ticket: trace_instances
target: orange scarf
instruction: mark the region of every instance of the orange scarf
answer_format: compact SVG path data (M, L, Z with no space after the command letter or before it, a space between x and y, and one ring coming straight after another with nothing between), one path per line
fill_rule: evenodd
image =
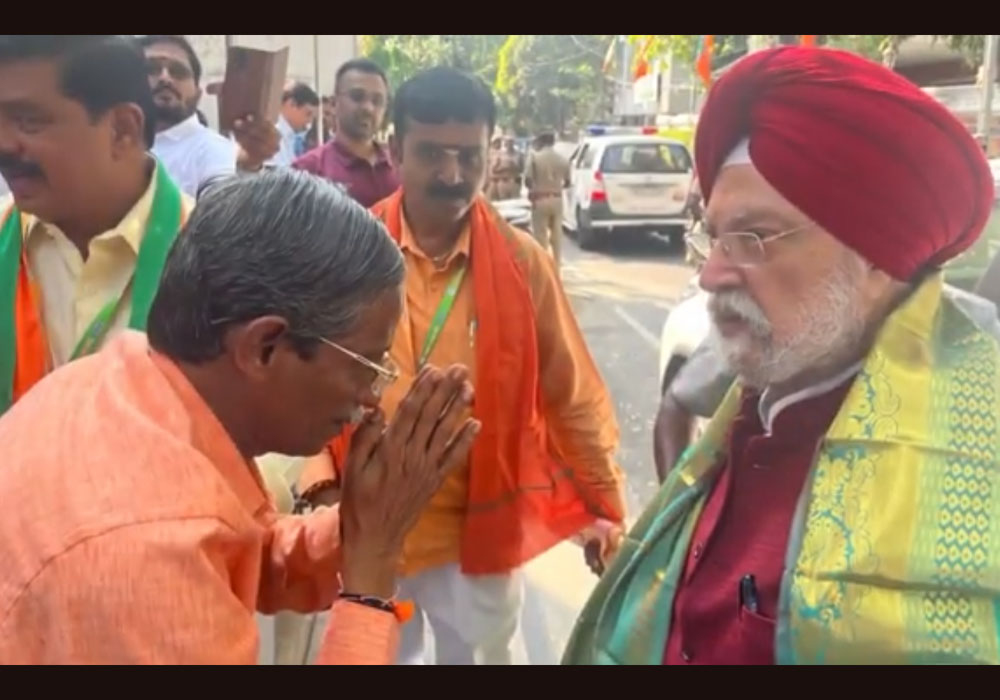
M15 306L16 349L18 360L15 365L15 371L13 385L13 398L15 402L34 385L44 377L48 370L49 350L44 330L38 311L40 304L40 290L27 274L28 264L26 252L22 252L21 271L18 276Z
M461 546L461 568L465 574L495 574L511 571L594 522L599 505L588 508L571 479L572 470L551 457L539 383L539 362L535 310L520 259L519 243L510 227L480 196L469 211L471 230L471 268L477 323L477 382L474 414L483 425L472 451L469 479L469 499ZM402 190L372 207L398 244L402 229ZM329 446L335 465L343 465L350 437L345 433Z

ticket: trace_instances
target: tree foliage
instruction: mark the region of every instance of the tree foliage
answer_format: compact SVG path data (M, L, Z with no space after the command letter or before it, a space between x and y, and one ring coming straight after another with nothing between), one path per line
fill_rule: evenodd
M605 117L611 105L613 83L602 73L602 63L612 37L601 35L510 35L501 50L499 60L500 67L495 82L496 91L513 127L521 132L532 132L544 127L566 131L578 128L585 122Z
M523 134L532 133L544 126L560 129L570 129L584 121L602 116L610 109L613 84L602 74L601 65L612 36L599 35L362 35L361 52L385 68L392 86L396 87L420 70L439 65L449 65L476 74L493 87L500 107L501 127Z
M872 59L891 63L895 58L901 43L916 35L819 35L822 43L862 54ZM649 41L650 55L654 57L672 56L679 60L692 63L696 60L701 37L697 35L630 35L629 39L633 44L643 46ZM935 41L942 41L950 48L962 54L970 65L981 63L984 49L984 35L931 35ZM717 58L713 63L725 62L727 57L738 55L748 48L749 35L715 35L715 52ZM766 37L774 44L796 42L798 37L792 35L758 35Z
M474 73L491 84L495 79L499 50L508 35L361 35L361 53L372 59L386 70L391 86L396 87L421 70L440 65L448 65Z

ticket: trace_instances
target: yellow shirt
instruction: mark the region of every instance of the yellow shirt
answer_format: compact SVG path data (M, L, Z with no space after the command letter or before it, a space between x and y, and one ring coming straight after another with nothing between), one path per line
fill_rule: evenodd
M50 361L53 368L63 365L68 361L88 326L107 302L121 295L135 271L138 252L151 211L156 179L155 171L146 190L117 226L90 240L86 261L66 235L55 226L30 215L22 214L24 224L27 228L25 243L30 275L41 291L41 314L50 351ZM131 309L131 291L120 306L105 340L126 327ZM186 212L194 208L194 200L182 193L182 199ZM8 197L0 206L0 212L5 211L12 201Z

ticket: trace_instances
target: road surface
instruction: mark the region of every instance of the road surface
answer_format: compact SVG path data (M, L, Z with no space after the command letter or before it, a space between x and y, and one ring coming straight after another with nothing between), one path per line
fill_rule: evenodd
M658 358L660 333L664 320L689 281L693 271L684 265L682 253L673 252L663 240L652 238L623 241L598 252L582 252L571 239L564 242L563 280L592 353L614 399L621 432L619 460L627 475L627 503L632 519L655 494L656 483L651 444L651 431L659 399ZM528 564L525 606L515 659L518 664L557 664L575 619L597 580L583 564L582 550L567 542Z

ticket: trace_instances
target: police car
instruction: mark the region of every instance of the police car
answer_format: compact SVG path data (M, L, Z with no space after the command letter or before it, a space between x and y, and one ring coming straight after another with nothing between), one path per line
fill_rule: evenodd
M655 126L634 130L590 127L586 136L570 157L571 185L564 193L564 215L566 227L575 234L581 247L591 249L616 236L636 232L653 232L681 243L686 222L686 204L693 177L693 160L684 143L656 135Z

